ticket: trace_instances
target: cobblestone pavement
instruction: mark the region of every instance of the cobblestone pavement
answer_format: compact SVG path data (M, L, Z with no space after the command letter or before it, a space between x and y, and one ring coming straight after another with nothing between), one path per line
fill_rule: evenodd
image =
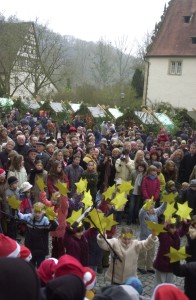
M143 294L141 295L151 297L152 295L153 288L154 284L154 274L152 274L148 273L144 275L139 272L138 273L138 277L141 281L143 285ZM99 288L107 286L111 284L111 282L110 282L105 279L105 274L106 270L105 268L102 274L97 274L97 281L96 288L99 289ZM184 279L179 277L175 277L175 282L176 286L183 290L184 283ZM136 238L139 238L139 226L137 225L131 225L131 227L133 231ZM117 231L119 232L122 226L118 226L118 230ZM184 243L185 240L181 241Z

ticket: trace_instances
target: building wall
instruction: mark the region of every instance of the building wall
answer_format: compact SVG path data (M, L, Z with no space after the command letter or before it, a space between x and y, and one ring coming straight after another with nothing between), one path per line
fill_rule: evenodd
M146 63L146 69L144 89L144 102L147 104L151 102L153 103L162 101L171 103L172 106L185 108L190 111L194 108L196 109L196 58L148 58L149 63ZM169 70L170 60L182 61L182 75L169 75Z

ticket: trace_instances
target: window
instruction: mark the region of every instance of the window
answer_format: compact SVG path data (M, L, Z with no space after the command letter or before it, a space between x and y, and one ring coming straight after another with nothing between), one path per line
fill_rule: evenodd
M182 62L180 61L170 61L169 72L170 75L181 75L182 73Z
M196 44L196 37L192 37L192 44Z
M191 16L184 16L184 23L189 23L191 18Z

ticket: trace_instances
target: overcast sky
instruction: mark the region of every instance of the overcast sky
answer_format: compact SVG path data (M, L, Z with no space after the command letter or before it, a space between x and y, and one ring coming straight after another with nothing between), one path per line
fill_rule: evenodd
M6 17L11 15L15 15L20 19L26 21L35 21L38 17L39 22L47 25L50 29L63 35L70 35L83 40L96 42L102 38L114 44L118 40L125 36L128 39L129 45L133 46L137 42L141 43L147 33L151 33L154 28L156 22L159 22L164 8L164 4L168 5L169 0L63 0L59 0L53 1L47 0L35 0L31 1L25 0L5 0L1 2L1 13Z

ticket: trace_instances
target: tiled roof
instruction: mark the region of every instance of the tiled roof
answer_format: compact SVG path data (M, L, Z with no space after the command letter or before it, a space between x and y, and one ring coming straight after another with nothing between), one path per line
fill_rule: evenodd
M192 37L196 37L196 0L171 0L164 19L160 29L156 37L147 54L147 57L155 56L196 56L196 44L192 44ZM184 19L185 16L190 16L190 20L187 24Z

